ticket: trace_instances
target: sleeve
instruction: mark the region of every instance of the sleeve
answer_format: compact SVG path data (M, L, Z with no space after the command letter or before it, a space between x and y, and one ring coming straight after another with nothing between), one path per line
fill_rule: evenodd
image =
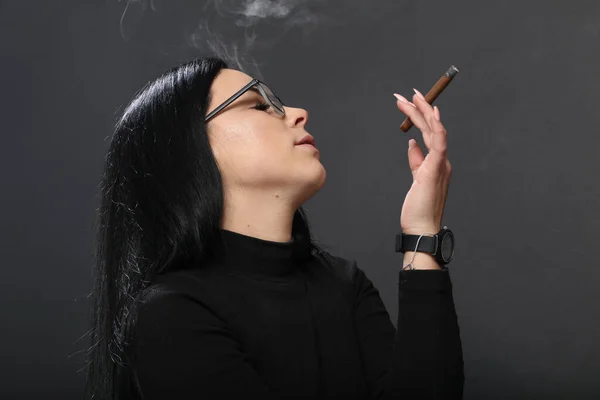
M201 398L206 399L245 398L276 399L251 365L233 334L226 324L207 308L194 299L178 293L171 293L155 297L142 305L138 310L134 346L134 369L139 387L145 399L152 400Z
M354 279L355 301L355 320L366 372L366 378L371 389L371 399L383 400L400 399L461 399L463 394L464 372L460 334L453 299L451 282L448 270L421 270L399 271L397 331L393 326L389 315L376 288L362 270L358 266Z

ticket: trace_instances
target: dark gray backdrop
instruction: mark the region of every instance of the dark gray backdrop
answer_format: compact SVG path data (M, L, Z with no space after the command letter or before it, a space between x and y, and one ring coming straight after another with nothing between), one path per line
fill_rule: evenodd
M403 134L398 128L404 117L396 108L393 91L411 97L413 86L425 93L452 63L461 71L437 102L448 133L453 175L444 222L457 234L457 249L451 269L465 357L465 399L584 399L600 397L600 317L598 253L599 209L600 1L539 1L535 2L323 0L308 2L319 23L306 30L299 24L282 33L281 21L262 25L257 42L272 40L255 52L261 75L287 103L309 109L308 131L316 137L328 176L325 188L305 205L317 236L340 256L356 259L378 288L394 322L397 314L397 273L403 256L393 251L402 203L411 181L406 154L408 138L415 137L423 145L417 129ZM2 327L0 398L76 398L82 389L82 350L87 345L88 309L97 185L112 128L118 113L138 88L164 70L203 53L183 40L200 17L199 1L162 2L160 11L148 13L128 42L120 35L119 20L126 4L115 1L0 1L2 164L2 276L0 286Z

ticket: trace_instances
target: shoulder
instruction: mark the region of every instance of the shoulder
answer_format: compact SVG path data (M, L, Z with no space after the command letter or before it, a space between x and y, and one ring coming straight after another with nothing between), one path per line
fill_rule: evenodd
M188 335L198 334L202 330L213 328L225 329L227 322L211 297L212 295L203 290L203 285L190 274L170 273L164 276L160 276L141 292L134 314L135 335L139 346L158 344L162 345L174 337L184 338Z
M322 264L339 278L348 283L354 283L363 272L358 266L356 260L342 257L331 253L325 250L315 250L312 251L314 256L321 260Z
M147 316L154 319L159 317L170 318L175 318L179 315L186 315L182 313L191 311L198 312L203 309L211 309L212 299L214 290L209 289L216 283L203 271L189 269L191 270L178 270L159 275L154 278L151 284L141 291L139 298L139 306L138 311L141 317Z
M337 256L327 251L323 250L319 251L315 249L313 251L313 255L321 259L324 264L341 280L351 286L356 294L359 294L367 289L374 288L373 284L363 269L359 267L356 260Z
M221 274L217 274L213 268L197 267L195 268L183 268L159 274L153 278L151 283L143 290L141 298L144 302L151 302L159 300L170 299L178 297L185 297L199 301L202 301L210 298L215 287L220 287L222 280L227 279Z
M172 318L187 310L188 312L192 308L203 307L200 300L193 292L188 282L169 276L167 280L161 277L144 289L139 296L138 315L138 319L143 320L149 318L154 320L162 318Z

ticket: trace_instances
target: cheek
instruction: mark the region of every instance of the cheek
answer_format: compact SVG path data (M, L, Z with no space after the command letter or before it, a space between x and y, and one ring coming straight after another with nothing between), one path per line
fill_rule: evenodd
M261 123L253 123L253 121L248 121L235 127L231 127L225 134L227 138L224 145L227 149L227 163L238 181L273 181L285 175L294 161L296 150L293 145L294 140L281 126L275 124Z
M244 160L242 167L249 173L261 174L267 176L273 176L280 175L282 171L286 170L288 165L293 161L293 148L292 144L283 140L281 136L273 137L266 137L266 135L247 144L242 150L242 154L239 160Z

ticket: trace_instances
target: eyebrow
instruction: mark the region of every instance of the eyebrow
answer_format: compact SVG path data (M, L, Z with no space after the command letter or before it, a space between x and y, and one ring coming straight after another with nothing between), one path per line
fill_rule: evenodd
M245 93L238 97L239 98L235 101L248 101L251 99L244 99L244 94L250 91L254 92L262 96L262 95L259 90L254 87L250 87L252 88L247 89ZM228 107L232 106L231 104L226 107ZM236 104L232 105L235 106L235 105Z
M257 93L262 96L263 96L262 92L261 92L254 86L247 90ZM277 95L273 94L282 104L285 104Z
M247 90L254 92L258 94L262 97L263 97L263 95L261 91L259 90L254 86L250 88ZM277 95L273 95L283 104L285 104Z
M252 91L262 96L262 94L256 87L252 87L247 90Z

